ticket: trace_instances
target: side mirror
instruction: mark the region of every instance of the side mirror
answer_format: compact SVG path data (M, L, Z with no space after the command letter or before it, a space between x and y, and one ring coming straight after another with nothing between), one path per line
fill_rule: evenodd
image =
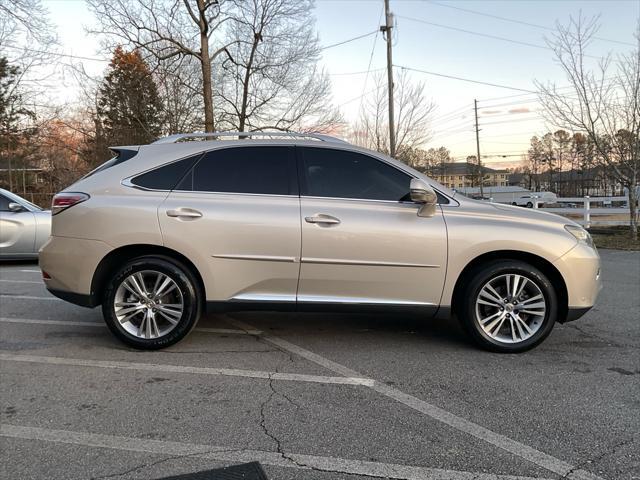
M23 206L19 204L14 202L10 202L8 205L9 212L10 211L16 213L18 213L26 210Z
M421 179L412 179L410 183L410 195L411 201L422 205L418 212L418 216L427 217L431 217L436 214L437 196L433 188Z

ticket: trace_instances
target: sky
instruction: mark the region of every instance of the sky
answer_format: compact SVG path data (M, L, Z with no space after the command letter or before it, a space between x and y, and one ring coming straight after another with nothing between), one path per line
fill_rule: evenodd
M393 53L395 65L413 69L408 72L413 81L424 82L424 93L437 107L431 123L433 138L425 147L447 146L456 160L462 160L476 152L473 110L474 99L478 99L481 153L484 162L498 167L513 164L527 150L530 137L547 131L534 95L520 90L535 90L534 80L566 85L566 79L553 58L553 52L545 47L545 38L557 22L564 23L581 12L587 17L600 15L601 29L587 54L597 56L626 53L631 50L640 15L640 0L574 1L539 0L461 1L389 0L395 18ZM384 73L386 62L386 49L382 34L378 33L322 51L322 64L332 80L334 103L339 105L347 121L356 120L361 103L362 94L374 90L374 75ZM383 22L383 0L316 0L316 27L322 45L330 45L375 31ZM86 33L86 28L96 22L82 0L44 0L61 43L59 51L76 56L103 57L98 38ZM52 87L59 102L74 101L78 90L72 78L67 76ZM104 70L106 63L87 60L74 60L95 76ZM419 70L511 87L502 88L421 73L414 70Z

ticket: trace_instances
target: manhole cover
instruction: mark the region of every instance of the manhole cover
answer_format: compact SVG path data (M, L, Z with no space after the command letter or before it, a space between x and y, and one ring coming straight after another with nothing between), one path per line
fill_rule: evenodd
M197 472L168 477L163 477L157 480L268 480L264 471L258 462L253 462L245 464L226 467L218 469Z

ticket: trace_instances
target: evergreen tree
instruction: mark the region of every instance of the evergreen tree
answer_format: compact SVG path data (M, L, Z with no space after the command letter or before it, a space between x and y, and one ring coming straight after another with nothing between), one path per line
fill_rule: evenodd
M128 52L118 46L115 51L107 73L99 89L97 99L96 138L96 146L135 145L148 143L160 136L162 124L162 106L156 85L152 77L150 69L137 50Z

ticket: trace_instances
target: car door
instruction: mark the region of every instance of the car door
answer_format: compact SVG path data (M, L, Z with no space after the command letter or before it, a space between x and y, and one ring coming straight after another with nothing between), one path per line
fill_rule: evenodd
M294 305L298 279L301 236L299 199L296 174L294 146L236 146L221 148L206 153L161 204L158 214L165 245L183 253L197 265L204 279L208 301L262 302L267 301L289 302Z
M0 194L0 256L16 256L34 253L34 246L36 227L34 213L25 208L21 211L13 211L9 210L9 203L14 201L4 195Z
M325 147L298 147L301 196L302 250L298 303L383 304L430 307L435 312L439 304L445 277L447 257L447 242L446 229L441 209L437 207L435 216L429 217L418 216L419 205L409 201L409 185L412 177L395 166L363 153Z

